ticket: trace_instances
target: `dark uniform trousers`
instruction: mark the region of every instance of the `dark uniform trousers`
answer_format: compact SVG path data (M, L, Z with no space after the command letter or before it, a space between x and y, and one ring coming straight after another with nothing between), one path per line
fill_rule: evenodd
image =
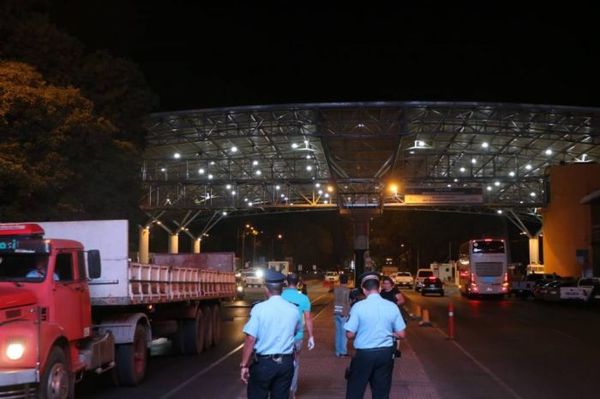
M288 399L290 394L290 388L294 371L293 360L293 355L284 355L280 357L272 356L257 356L254 362L250 367L250 373L249 382L247 388L247 395L248 399Z
M362 399L368 383L371 385L372 399L385 399L389 398L394 362L393 356L395 347L383 347L385 348L363 349L357 349L355 355L352 359L348 377L346 393L346 399Z

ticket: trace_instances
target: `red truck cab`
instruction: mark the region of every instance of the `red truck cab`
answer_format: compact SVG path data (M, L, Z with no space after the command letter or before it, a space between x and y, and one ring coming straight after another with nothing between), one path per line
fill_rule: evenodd
M44 239L43 230L38 224L0 224L0 391L29 395L38 389L41 398L61 397L61 390L73 388L75 373L85 368L78 355L77 344L91 336L91 306L83 245L76 241Z

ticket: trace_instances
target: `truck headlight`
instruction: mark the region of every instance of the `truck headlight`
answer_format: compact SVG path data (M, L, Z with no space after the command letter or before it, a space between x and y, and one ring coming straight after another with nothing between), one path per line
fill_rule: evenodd
M255 272L257 273L255 273L257 278L259 278L259 279L264 277L264 273L263 270L260 269Z
M11 360L17 360L21 359L25 351L25 346L23 343L16 341L9 343L7 347L6 348L6 356Z

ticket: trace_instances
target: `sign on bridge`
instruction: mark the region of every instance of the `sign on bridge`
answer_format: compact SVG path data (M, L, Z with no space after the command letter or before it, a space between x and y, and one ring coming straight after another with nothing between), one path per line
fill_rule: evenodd
M449 188L445 189L439 188L435 189L429 188L407 188L404 197L404 203L408 205L430 205L453 204L476 204L483 203L483 196L482 189L478 188Z

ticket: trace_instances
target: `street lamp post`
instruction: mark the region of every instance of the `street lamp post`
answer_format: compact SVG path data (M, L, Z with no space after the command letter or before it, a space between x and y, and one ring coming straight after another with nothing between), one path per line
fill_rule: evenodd
M244 269L245 267L245 242L246 232L243 230L242 229L241 236L242 241L241 250L241 268Z
M270 243L270 248L269 255L271 260L275 260L279 258L279 254L275 247L275 240L277 240L281 242L283 240L283 236L280 232L279 234L271 236ZM280 257L283 258L283 255Z
M252 243L253 247L252 248L252 266L254 267L256 263L256 235L258 234L253 233L252 240L253 240Z
M247 223L241 230L241 260L242 268L245 268L245 263L246 257L245 250L246 252L245 240L248 235L253 235L254 240L253 241L252 266L254 264L255 248L255 237L258 232L254 227Z

